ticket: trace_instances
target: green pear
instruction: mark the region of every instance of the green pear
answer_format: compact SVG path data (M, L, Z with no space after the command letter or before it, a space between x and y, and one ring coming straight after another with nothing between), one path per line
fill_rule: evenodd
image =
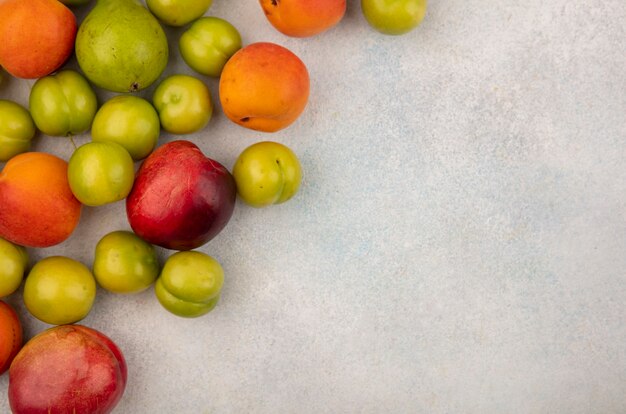
M168 44L166 36L159 22L138 0L98 0L95 6L84 19L78 30L75 46L75 52L79 66L87 78L98 87L116 92L133 92L141 90L149 86L158 79L168 63Z

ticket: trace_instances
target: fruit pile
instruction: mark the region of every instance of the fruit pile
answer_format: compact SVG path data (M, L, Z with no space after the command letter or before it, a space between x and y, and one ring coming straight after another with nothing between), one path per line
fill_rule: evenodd
M121 399L127 380L126 362L120 349L108 336L77 323L91 311L98 286L114 293L131 294L153 287L156 297L165 309L180 317L200 317L216 307L225 276L219 261L196 250L218 235L231 219L237 197L255 208L289 201L298 191L302 174L299 158L289 147L274 141L255 142L240 154L231 170L207 156L188 138L157 145L161 130L174 135L196 134L208 125L214 109L210 91L200 78L188 75L162 76L171 54L162 25L184 27L177 46L184 61L197 74L219 78L219 101L226 117L243 128L272 133L293 124L306 108L310 85L307 67L293 52L275 43L259 42L243 46L238 30L220 17L205 16L213 0L145 0L145 6L139 0L98 0L80 23L71 8L87 4L91 0L0 0L0 66L12 77L36 80L30 91L28 109L12 101L0 98L0 162L6 162L0 174L0 297L11 295L23 285L24 306L34 317L54 327L37 334L24 345L19 317L7 303L0 301L0 374L9 370L9 401L13 413L109 413ZM40 260L29 269L28 248L44 248L64 242L78 226L83 205L99 207L124 200L130 231L113 229L98 241L91 269L70 257L52 256ZM260 9L272 25L285 36L304 37L317 35L340 23L346 11L346 0L260 0ZM361 0L362 9L368 23L383 34L403 34L415 28L425 16L426 0ZM31 141L38 131L49 136L69 137L89 132L91 141L76 148L67 162L53 154L31 150ZM175 251L160 266L154 246ZM100 105L96 96L99 89L117 94ZM151 101L132 94L155 85ZM73 54L81 70L63 67Z

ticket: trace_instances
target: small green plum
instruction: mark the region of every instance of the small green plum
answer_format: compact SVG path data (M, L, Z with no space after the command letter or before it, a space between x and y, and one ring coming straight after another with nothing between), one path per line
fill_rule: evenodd
M195 317L203 315L212 310L218 302L224 279L224 273L220 264L212 257L204 253L196 251L183 251L172 254L166 261L155 286L155 293L159 301L165 309L179 316L186 317Z
M190 68L201 74L214 77L219 77L224 66L230 57L242 47L242 42L240 34L235 27L226 20L216 17L202 17L194 22L181 36L179 40L179 48L181 56Z
M159 265L157 255L154 247L130 231L120 231L111 232L102 237L96 246L93 267L93 272L97 282L105 289L112 292L124 294L141 292L153 284L159 275Z
M196 132L204 128L211 119L213 108L210 92L205 83L195 77L181 74L169 76L158 85L153 94L153 103L159 115L161 126L166 131L175 134L188 134Z
M373 28L382 33L390 35L401 35L409 32L418 26L425 16L427 5L427 0L361 0L362 11L367 21Z
M21 153L26 152L30 149L32 140L36 133L36 127L28 110L17 103L9 100L4 100L0 99L0 161L7 161L14 156Z
M215 308L219 301L219 295L207 302L201 302L203 303L185 301L176 297L165 288L161 279L159 277L155 284L155 293L159 302L165 309L174 314L181 317L192 318L198 317L206 314Z
M93 142L114 142L124 147L134 160L140 160L148 156L156 146L160 132L159 116L154 107L146 100L140 97L131 95L117 95L104 103L97 112L93 121L91 133Z
M292 198L297 192L301 182L302 172L300 163L294 152L283 144L269 141L262 141L254 144L246 148L238 157L233 168L233 175L235 179L238 193L244 202L255 207L264 207L269 205L282 203Z
M212 0L146 0L146 4L149 10L163 23L170 26L182 26L195 20L203 15L209 9L212 4Z
M7 296L15 292L19 287L23 279L29 260L27 251L24 247L14 244L0 237L0 297Z
M76 135L86 132L90 128L98 106L96 94L86 79L76 71L69 69L38 79L31 89L29 100L30 112L37 128L45 134L52 136L63 136Z
M134 180L134 164L132 158L123 147L113 142L89 142L76 149L68 161L68 179L71 191L81 203L91 206L98 206L122 200L130 193Z
M26 307L31 314L38 319L48 324L59 325L75 323L86 317L90 311L95 300L96 290L96 282L90 270L83 264L73 259L63 256L51 256L41 260L34 265L26 278L24 289L23 299Z

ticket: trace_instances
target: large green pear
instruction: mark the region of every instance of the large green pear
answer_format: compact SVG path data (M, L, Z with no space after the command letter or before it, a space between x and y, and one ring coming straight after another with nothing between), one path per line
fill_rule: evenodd
M75 51L78 63L87 78L97 86L115 92L132 92L142 90L157 80L167 65L168 57L168 44L166 36L159 22L138 0L98 0L95 6L88 14L80 25L76 38Z

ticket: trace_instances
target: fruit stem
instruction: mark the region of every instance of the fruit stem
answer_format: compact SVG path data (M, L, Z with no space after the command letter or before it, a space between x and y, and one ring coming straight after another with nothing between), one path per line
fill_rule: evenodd
M75 151L77 148L77 146L73 138L73 134L69 133L67 136L72 144L74 148Z

